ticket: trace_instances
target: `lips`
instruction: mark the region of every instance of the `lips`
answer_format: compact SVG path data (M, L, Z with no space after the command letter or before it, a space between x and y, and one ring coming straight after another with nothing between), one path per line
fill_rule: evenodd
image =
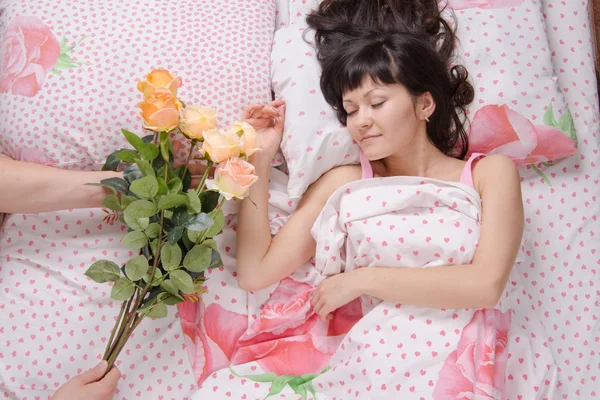
M361 142L364 142L369 140L370 139L376 138L382 136L379 134L366 134L361 140Z

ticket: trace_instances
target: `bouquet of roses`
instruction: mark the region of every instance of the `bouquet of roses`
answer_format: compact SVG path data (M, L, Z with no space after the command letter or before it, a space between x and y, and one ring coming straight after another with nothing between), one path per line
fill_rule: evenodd
M245 160L259 149L258 136L254 129L246 122L237 122L225 131L217 129L216 110L198 107L187 107L176 96L182 80L174 77L167 71L158 69L151 72L144 81L137 84L145 99L138 104L145 126L152 134L142 137L123 129L122 133L133 149L122 149L108 156L103 169L117 171L124 163L123 178L105 179L99 183L112 191L103 201L111 220L118 219L129 228L121 243L125 246L140 252L121 266L107 260L93 262L85 274L97 283L112 282L111 299L124 301L107 344L103 359L108 361L108 372L131 334L144 318L161 318L167 316L167 306L175 305L188 299L197 300L202 293L206 270L221 266L222 262L214 238L223 229L224 217L221 207L224 200L239 199L247 197L249 187L258 179L253 166ZM185 165L175 167L173 146L170 137L175 130L192 142ZM192 177L187 167L196 148L202 156L195 158L206 161L206 170L196 188L191 187ZM207 178L214 169L214 179Z

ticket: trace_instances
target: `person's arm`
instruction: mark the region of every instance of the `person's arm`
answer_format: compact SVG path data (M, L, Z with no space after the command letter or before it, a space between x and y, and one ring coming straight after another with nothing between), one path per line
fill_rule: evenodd
M240 288L252 291L261 289L280 281L300 268L314 256L316 243L311 233L312 227L328 199L335 190L345 184L360 177L355 167L339 167L328 172L310 187L301 200L293 214L276 235L271 238L268 216L268 177L270 160L256 159L254 161L259 179L250 189L250 197L256 206L248 199L243 200L238 218L237 237L237 271Z
M322 318L326 318L329 313L362 294L369 295L386 301L429 308L493 308L499 300L504 290L521 244L524 221L520 182L517 168L511 160L503 156L489 156L479 162L474 170L474 177L482 199L482 220L480 241L471 264L465 265L454 265L431 268L409 268L375 267L363 268L332 277L324 281L316 292L313 301L313 305Z
M51 398L51 400L77 400L81 399L90 400L108 400L113 399L118 383L121 377L121 373L117 367L113 366L109 372L104 376L107 366L106 361L103 361L95 367L83 373L72 378L60 387Z
M85 185L89 183L98 183L102 180L113 177L122 177L121 173L109 171L96 172L92 171L70 171L22 161L16 161L4 156L0 160L0 213L36 213L78 208L85 208L100 207L103 199L110 191L102 187Z

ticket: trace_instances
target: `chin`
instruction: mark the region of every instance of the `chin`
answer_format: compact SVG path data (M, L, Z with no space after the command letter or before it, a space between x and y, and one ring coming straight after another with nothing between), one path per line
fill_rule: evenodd
M366 146L361 148L366 158L370 161L377 161L385 158L391 155L389 149L386 149L378 148L374 146Z

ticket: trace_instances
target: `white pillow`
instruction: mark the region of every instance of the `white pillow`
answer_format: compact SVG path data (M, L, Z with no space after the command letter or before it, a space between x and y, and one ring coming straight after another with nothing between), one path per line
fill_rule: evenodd
M303 39L303 32L307 29L304 22L279 29L276 33L271 56L271 73L275 97L286 100L286 118L281 148L287 164L289 173L288 191L291 198L301 197L311 183L315 181L323 174L335 166L358 162L358 146L352 141L346 128L338 121L332 108L326 102L319 87L319 80L321 69L316 58L314 48ZM312 40L312 36L309 32L307 39Z
M555 112L556 121L565 107L564 99L557 86L557 79L553 71L540 0L536 0L509 7L501 7L501 2L494 2L494 9L467 8L456 12L459 42L458 59L467 69L475 89L475 99L468 109L468 114L472 117L479 108L490 104L506 105L529 120L535 125L543 124L545 113L551 103ZM318 0L297 1L290 8L292 24L276 31L271 60L271 73L276 97L286 99L287 111L282 150L288 164L290 179L288 185L289 194L293 198L300 197L309 185L334 166L358 162L358 146L354 144L346 129L340 126L332 109L324 100L319 85L320 70L313 47L304 41L303 33L306 28L305 13L317 6ZM314 35L308 34L307 39L311 40ZM511 0L512 5L520 0Z

